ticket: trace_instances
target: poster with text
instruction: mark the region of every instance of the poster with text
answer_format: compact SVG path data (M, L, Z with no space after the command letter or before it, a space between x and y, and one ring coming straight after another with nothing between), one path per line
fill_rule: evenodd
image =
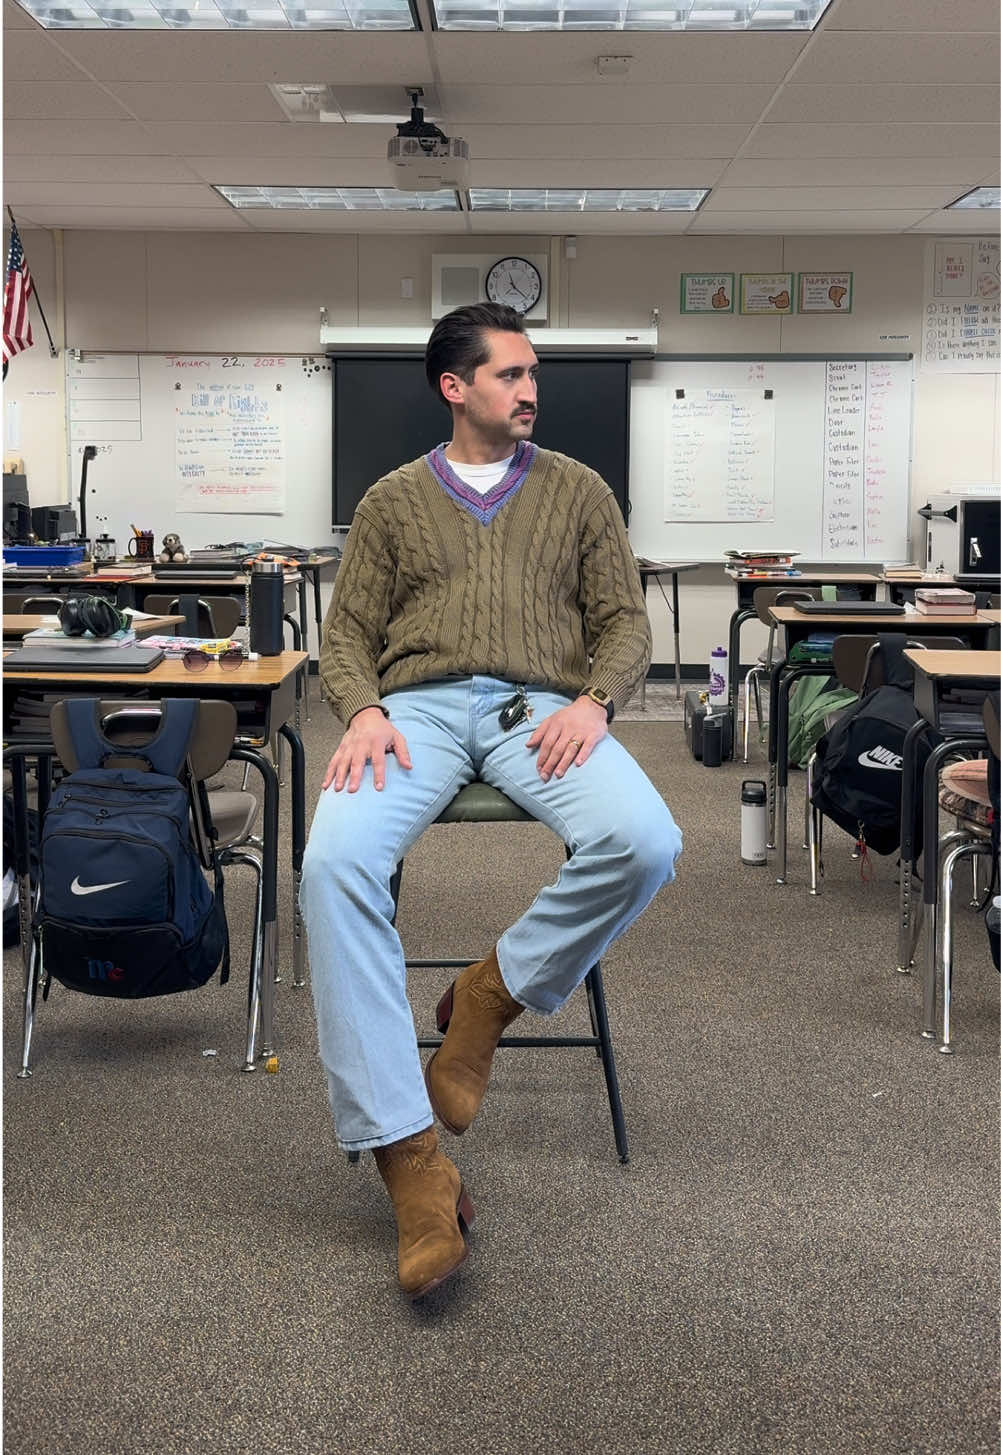
M794 274L789 273L741 273L740 278L740 313L744 315L774 315L791 314L793 310Z
M1001 371L1001 241L996 235L979 238L928 241L926 256L922 346L924 369L933 372L968 372L995 373Z
M735 275L731 273L682 273L681 278L681 314L712 313L734 313L734 285Z
M797 313L820 314L848 314L852 313L853 291L853 272L819 272L815 273L799 273L797 279Z

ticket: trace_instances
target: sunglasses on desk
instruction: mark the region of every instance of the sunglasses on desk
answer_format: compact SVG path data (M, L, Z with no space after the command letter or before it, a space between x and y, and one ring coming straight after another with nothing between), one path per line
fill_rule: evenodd
M186 670L196 673L204 672L211 662L216 662L223 671L234 671L240 667L245 659L242 651L238 647L218 653L210 653L197 649L187 649L182 655L181 659Z

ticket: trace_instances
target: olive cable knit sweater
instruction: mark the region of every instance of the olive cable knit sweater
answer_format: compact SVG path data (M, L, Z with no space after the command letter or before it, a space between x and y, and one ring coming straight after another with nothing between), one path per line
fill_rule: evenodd
M538 448L525 479L486 525L450 497L424 457L398 469L371 486L356 510L323 629L319 662L321 680L332 707L343 722L397 688L450 676L480 674L562 690L574 697L588 687L609 695L619 709L646 672L650 658L650 631L638 572L618 505L607 485L589 468L561 454Z

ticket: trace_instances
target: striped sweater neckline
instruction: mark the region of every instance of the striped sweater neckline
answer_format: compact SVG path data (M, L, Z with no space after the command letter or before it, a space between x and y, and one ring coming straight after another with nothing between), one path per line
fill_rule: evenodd
M468 511L483 525L489 524L500 509L518 490L526 477L537 452L537 446L529 441L519 441L507 469L501 480L483 495L466 484L452 468L444 453L448 442L441 443L424 457L425 463L446 493L462 508Z

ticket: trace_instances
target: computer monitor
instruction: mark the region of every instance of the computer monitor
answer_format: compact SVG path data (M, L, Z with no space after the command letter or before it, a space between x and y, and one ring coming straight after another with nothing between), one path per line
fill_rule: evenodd
M11 544L28 543L32 528L26 474L4 471L3 476L3 540Z

